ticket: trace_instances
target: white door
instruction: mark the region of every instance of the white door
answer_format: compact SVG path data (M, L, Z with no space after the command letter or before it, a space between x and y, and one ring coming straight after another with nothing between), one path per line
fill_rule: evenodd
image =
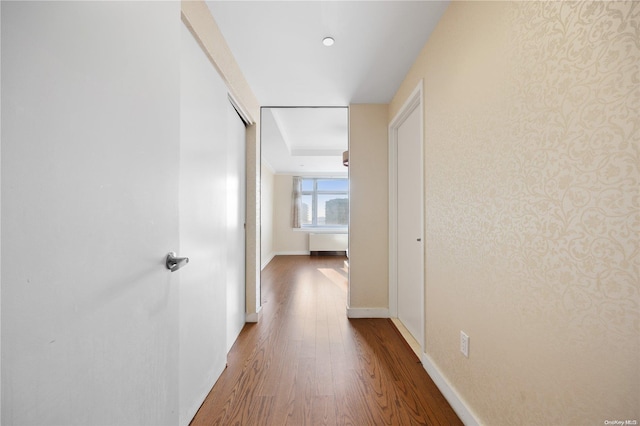
M227 183L227 255L228 259L227 282L227 326L226 351L228 352L245 324L246 313L245 292L245 202L246 192L245 165L246 161L245 148L245 127L234 107L228 101L227 106L228 140Z
M397 130L397 267L397 310L399 319L423 348L424 341L424 261L423 238L423 188L421 124L420 109L416 106Z
M1 2L2 24L2 425L62 425L117 424L175 425L178 420L178 302L179 274L169 272L163 264L167 251L178 251L179 99L179 2Z
M229 103L226 86L186 26L182 23L181 73L180 218L180 254L189 258L191 262L176 273L181 275L180 298L180 425L188 424L226 365L227 319L227 282L231 271L235 271L239 262L244 268L244 259L235 259L229 253L230 220L228 215L230 202L229 171L236 173L236 162L230 167L229 160L239 154L229 139Z

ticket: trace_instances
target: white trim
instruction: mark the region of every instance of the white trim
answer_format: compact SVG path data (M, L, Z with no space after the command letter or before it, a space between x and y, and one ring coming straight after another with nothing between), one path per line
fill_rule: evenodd
M331 178L344 179L348 178L348 172L313 172L289 171L278 171L273 174L281 176L298 176L308 178Z
M287 255L295 255L308 256L310 255L310 251L306 250L308 251L290 251L276 252L271 254L268 258L268 259L263 262L261 266L261 270L263 270L276 256Z
M0 357L0 383L2 383L2 362ZM0 280L0 306L2 306L1 299L2 301L1 290L2 287L1 282L1 277ZM2 144L2 139L0 136L0 161L2 156L1 154L2 150L1 148ZM1 242L2 228L2 222L0 219L0 240ZM1 101L0 104L0 123L2 122L1 117L2 117L1 106ZM1 78L1 54L0 57L0 81L2 81ZM1 413L2 411L2 405L0 402L0 419L2 419ZM2 329L1 324L1 319L2 317L0 308L0 331ZM0 386L0 401L4 400L1 398L2 392L1 390L2 386ZM0 260L0 277L2 276L1 271L1 266L2 262ZM0 6L0 24L1 22L1 12L2 8ZM0 259L2 259L1 252L1 243L0 246ZM1 206L1 195L0 198L0 211L2 211ZM2 353L1 348L1 338L0 341L0 353ZM1 33L1 23L0 25L0 35ZM1 187L1 177L0 179L0 189ZM0 94L1 92L1 84L0 86ZM0 99L2 99L1 94L0 95Z
M348 318L389 318L389 310L386 308L353 308L347 307L346 311Z
M424 139L423 130L424 124L423 101L423 80L421 79L398 112L389 125L389 312L391 317L397 318L397 249L397 172L398 168L397 147L397 133L398 129L401 125L416 108L420 108L420 127L422 151L424 152ZM423 315L426 319L426 311L423 305ZM424 192L424 182L422 181L420 186ZM427 341L423 335L423 340Z
M275 253L271 253L266 260L262 263L261 267L261 271L271 262L276 255Z
M431 358L426 353L422 353L422 363L424 368L463 423L467 426L476 426L480 425L477 415L470 409L461 396L457 393L455 389L437 367Z
M188 425L195 416L209 394L211 389L215 384L226 368L226 364L225 364L209 375L211 376L206 381L207 385L202 388L198 398L195 399L195 400L186 412L184 419L179 419L186 422L182 424Z
M257 312L253 313L246 313L245 322L248 323L257 323L259 322L259 318L261 315L262 306L257 307Z
M319 233L340 234L348 234L348 227L336 228L314 227L303 227L299 228L292 228L293 232L301 232L314 233L321 234Z
M231 89L229 89L228 98L235 110L237 111L245 125L248 126L255 124L255 120L251 116L238 100L235 95L231 93ZM226 87L229 87L228 83Z
M389 269L389 292L388 296L390 317L397 317L397 216L396 212L397 208L397 149L396 145L397 137L397 128L392 128L390 123L389 130L389 166L389 188L388 192L389 208Z

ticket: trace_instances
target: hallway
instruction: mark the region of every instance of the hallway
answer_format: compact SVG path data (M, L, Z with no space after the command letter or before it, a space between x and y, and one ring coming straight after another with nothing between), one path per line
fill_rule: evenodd
M316 425L321 424L334 425L403 425L418 424L441 425L462 424L415 356L388 319L346 319L347 275L347 258L336 256L276 256L262 272L262 312L259 324L247 324L229 353L228 365L190 425Z

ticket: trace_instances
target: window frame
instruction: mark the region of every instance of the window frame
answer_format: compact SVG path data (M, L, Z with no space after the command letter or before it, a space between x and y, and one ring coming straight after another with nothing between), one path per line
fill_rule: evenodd
M301 229L311 230L316 229L320 230L325 229L330 229L343 230L348 229L348 216L347 219L347 223L343 225L336 224L324 225L318 225L318 195L331 195L344 196L349 201L350 196L349 185L349 178L311 177L302 177L302 187L304 188L305 181L313 180L313 190L306 190L302 189L300 196L302 197L310 195L312 199L311 214L311 224L300 223ZM323 181L326 180L335 180L346 181L347 185L346 191L330 190L318 190L318 181Z

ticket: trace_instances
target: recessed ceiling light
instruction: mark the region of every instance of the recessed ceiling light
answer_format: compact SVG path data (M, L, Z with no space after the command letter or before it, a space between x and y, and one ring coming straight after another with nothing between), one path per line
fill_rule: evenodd
M334 44L335 40L331 37L327 37L323 38L322 42L324 46L331 46Z

